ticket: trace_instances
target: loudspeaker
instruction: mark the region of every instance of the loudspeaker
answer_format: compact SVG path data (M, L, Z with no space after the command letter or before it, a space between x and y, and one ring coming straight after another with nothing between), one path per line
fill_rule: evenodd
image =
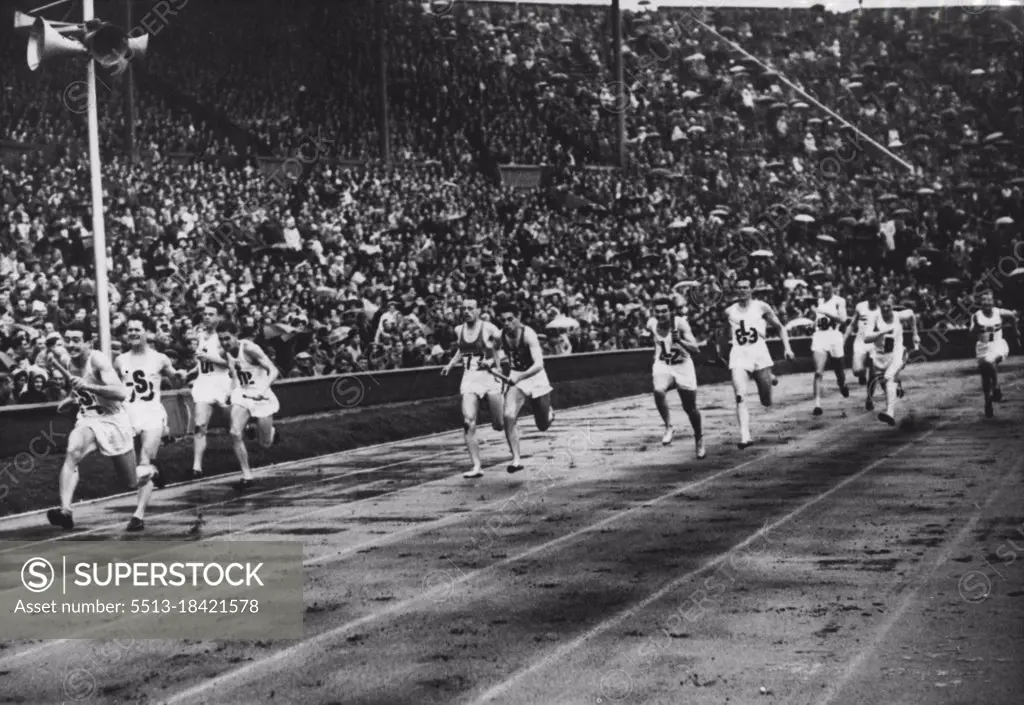
M27 59L30 70L36 70L42 62L54 58L68 57L88 54L87 49L80 41L63 36L55 27L42 18L36 18L30 29L27 54Z

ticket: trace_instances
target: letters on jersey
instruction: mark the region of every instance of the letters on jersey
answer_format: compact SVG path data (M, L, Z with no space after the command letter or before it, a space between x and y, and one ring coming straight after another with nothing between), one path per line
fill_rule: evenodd
M164 365L164 355L153 350L148 350L143 356L130 352L120 355L116 361L129 393L128 403L133 405L144 404L156 404L160 403L161 371Z
M224 352L218 338L217 332L207 335L204 330L199 333L199 346L196 354L204 354L212 356L224 356ZM206 376L210 375L219 376L223 376L228 374L227 370L223 367L219 367L208 361L199 361L199 372L200 376Z

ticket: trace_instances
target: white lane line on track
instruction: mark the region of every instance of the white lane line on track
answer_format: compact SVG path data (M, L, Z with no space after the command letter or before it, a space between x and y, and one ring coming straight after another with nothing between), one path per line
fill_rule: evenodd
M549 667L596 636L614 627L699 575L716 567L737 552L745 548L771 531L776 529L823 500L861 478L869 472L913 446L922 442L946 426L963 417L963 412L956 417L941 423L937 427L906 443L825 491L804 503L780 519L763 527L735 546L702 566L677 578L630 608L602 622L571 642L551 652L532 665L515 673L511 676L488 690L474 700L474 705L492 700L503 695L529 675Z
M303 651L316 650L341 634L364 625L403 611L429 597L425 594L402 601L382 610L335 627L280 651L252 661L236 669L217 675L161 701L166 705L177 703L195 703L200 693L247 679L256 672L263 675L276 664L293 657ZM570 543L580 537L598 530L621 519L643 512L660 503L687 493L737 472L753 464L776 457L777 453L769 452L707 476L625 510L618 511L602 520L499 561L487 567L471 571L449 582L447 586L450 590L474 579L553 548ZM837 432L848 432L847 424L841 423L818 431L813 431L802 439L826 437ZM889 458L939 430L933 429L920 438L905 444L882 460ZM827 493L806 504L798 512L819 500ZM858 419L870 412L864 412L850 419ZM211 702L225 702L221 699Z
M460 433L454 430L343 451L333 454L260 467L253 470L261 472L282 470L294 465L306 464L308 470L315 470L314 462L321 464L371 450L378 450L406 443L411 443ZM384 465L310 481L315 485L333 482L423 460L466 452L464 447L460 447L418 456ZM153 517L160 518L194 513L197 508L203 509L231 504L235 502L280 493L293 489L299 485L289 486L237 495L221 501L201 504L189 508L148 516L147 520ZM109 523L83 531L59 534L51 538L19 544L17 549L0 550L0 555L42 544L65 541L73 541L82 536L93 535L121 527L124 523L120 521L115 523ZM626 403L646 395L609 400L569 408L564 411L566 421L577 423L592 420L588 418L572 418L573 413L606 404ZM192 487L203 489L206 482L215 487L229 484L222 475L181 485L182 490ZM133 491L116 495L79 502L75 507L133 497L137 494ZM37 515L44 516L47 510L35 510L30 512L0 517L0 527L9 520ZM303 512L299 511L295 516L301 516ZM15 539L7 539L3 542L11 542Z
M868 659L874 654L892 629L899 622L914 603L921 590L926 586L933 575L949 561L955 551L976 527L984 511L999 497L1010 482L1018 479L1018 473L1024 466L1023 458L1005 475L986 500L977 510L958 533L955 539L946 545L938 555L934 563L924 575L918 575L916 580L918 584L906 593L896 608L886 618L868 644L864 645L854 659L848 663L836 680L833 680L819 701L819 705L828 705L835 700Z
M470 511L450 515L431 522L418 524L388 535L366 541L336 552L310 558L303 561L304 568L343 560L349 556L368 548L385 546L416 535L459 523L469 517L481 514L509 501L509 498L503 497L480 506ZM20 652L6 656L0 656L0 665L7 666L40 652L67 642L69 638L50 642L44 642ZM742 463L743 467L756 461L766 460L778 454L775 450ZM233 532L217 535L216 539L234 535L238 535L251 531L255 527L248 527ZM573 482L578 478L573 477L547 485L547 488L564 486ZM842 429L833 426L826 429L821 429L820 434L826 437ZM410 490L424 485L453 481L450 477L419 484ZM302 518L311 514L306 512L298 515L291 515L279 523ZM851 422L869 414L865 412L849 418ZM367 501L373 501L376 497L351 503L349 505ZM507 463L503 462L486 468L499 467ZM651 505L645 500L643 508ZM736 465L733 470L740 469Z

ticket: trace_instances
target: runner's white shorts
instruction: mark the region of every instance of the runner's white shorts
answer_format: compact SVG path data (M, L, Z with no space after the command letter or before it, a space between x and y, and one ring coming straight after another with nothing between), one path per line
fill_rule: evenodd
M460 385L460 394L465 395L473 395L481 397L491 394L501 395L502 391L501 386L501 382L499 379L487 372L479 370L465 370Z
M876 351L872 353L871 359L876 372L882 374L887 381L894 381L907 362L908 353L902 346L896 349L891 353L880 353Z
M521 380L515 384L515 388L519 390L525 396L532 399L538 398L550 393L553 389L550 383L545 370L541 368L541 371L529 378Z
M76 428L81 427L90 429L94 434L99 451L103 456L114 457L123 455L134 450L134 435L130 417L123 411L115 414L79 417L76 422Z
M165 436L168 429L168 420L166 410L161 402L156 404L132 405L127 405L127 412L130 419L134 435L138 435L145 431L157 432Z
M668 391L674 386L678 389L690 391L697 391L697 381L695 367L692 359L688 358L678 364L670 365L660 360L655 362L652 371L653 384L655 391Z
M766 342L761 340L756 343L745 346L733 345L730 353L729 364L729 370L741 369L749 373L753 373L763 369L771 368L774 364Z
M243 389L235 389L230 396L230 405L245 409L252 418L258 419L270 417L277 413L280 408L279 401L273 391L269 390L261 396L257 397Z
M859 372L865 369L870 361L871 352L874 346L856 338L853 344L852 368L855 372Z
M976 344L976 356L979 361L985 361L991 363L999 363L1006 359L1009 355L1009 347L1005 338L990 342L980 342Z
M833 358L838 359L843 359L844 355L844 339L842 333L838 331L828 330L830 331L817 331L812 336L811 349L812 353L826 353Z
M229 404L229 400L232 393L233 382L230 376L201 376L194 382L191 392L194 403L199 404L208 404L225 406Z

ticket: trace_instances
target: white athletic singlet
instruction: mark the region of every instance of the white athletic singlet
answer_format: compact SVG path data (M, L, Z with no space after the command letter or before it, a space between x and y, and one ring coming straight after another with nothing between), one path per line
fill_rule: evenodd
M974 315L975 328L977 337L977 342L981 344L987 344L997 342L1003 340L1003 328L1002 315L1006 312L999 308L993 307L993 312L991 316L986 316L982 310L976 311Z
M266 389L269 373L263 366L251 363L246 353L250 346L255 345L242 339L239 343L238 357L233 358L234 371L238 381L239 388L245 391L257 389Z
M824 309L831 313L840 317L843 322L838 322L824 315L818 314L815 323L816 330L820 332L836 331L840 330L847 317L846 312L846 304L845 299L837 295L833 295L828 301L818 298L818 309Z
M217 366L205 361L199 361L200 371L195 383L199 384L205 381L222 381L231 377L226 367ZM208 334L203 330L199 330L199 344L196 355L203 353L208 355L224 357L224 352L220 343L217 333Z
M876 340L875 345L876 354L881 355L885 355L890 354L903 348L903 341L904 331L901 319L901 315L894 311L892 322L885 322L881 314L875 317L873 333L883 333L884 335Z
M131 409L162 408L161 399L161 386L162 378L161 371L165 366L167 359L165 355L148 347L141 355L130 351L117 356L115 366L124 380L129 392L127 403Z
M767 325L765 319L766 306L762 301L751 300L746 311L741 310L739 302L732 305L726 310L731 330L731 339L732 345L742 348L766 341L766 335Z
M870 308L870 304L866 301L862 301L857 304L855 310L858 322L857 332L855 338L856 342L863 343L865 336L874 329L874 318L879 315L879 309L877 306L873 309Z
M99 396L86 390L74 390L73 395L79 405L78 418L108 416L123 413L125 409L123 402ZM88 353L87 360L82 368L77 367L73 359L69 368L73 375L81 377L86 383L94 385L105 385L95 367L94 357L103 353L93 350Z
M658 333L658 320L652 316L648 321L647 326L653 336L655 349L655 364L662 363L670 365L681 364L690 358L690 352L681 345L681 341L686 338L692 337L690 326L686 318L682 316L674 316L672 322L672 326L668 334L663 336Z

